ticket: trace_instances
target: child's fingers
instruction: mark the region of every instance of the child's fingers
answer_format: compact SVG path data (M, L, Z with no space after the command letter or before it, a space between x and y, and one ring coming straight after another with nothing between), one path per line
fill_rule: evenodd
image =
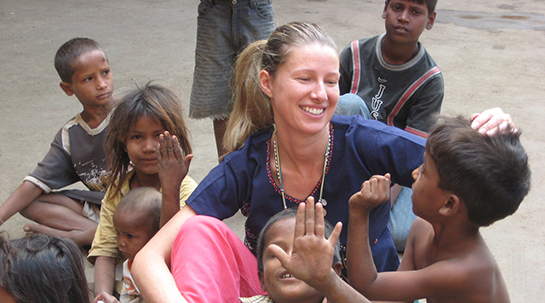
M316 203L315 214L315 228L314 232L316 236L320 238L324 238L325 234L324 211L322 203Z
M281 263L283 267L289 270L289 265L290 257L282 248L275 244L270 244L268 248L271 253L277 258L278 258Z
M176 159L184 159L183 151L182 150L178 140L176 136L172 136L172 143L174 155Z
M306 232L305 230L305 235L313 235L315 231L315 207L314 198L312 197L308 197L306 201L307 202L305 216L305 226Z
M340 236L342 229L342 223L340 222L338 222L335 226L333 231L329 237L328 240L329 244L334 247L336 244Z
M305 231L305 219L306 203L303 202L299 204L297 211L296 217L296 221L294 235L294 239L298 237L300 237L304 235Z

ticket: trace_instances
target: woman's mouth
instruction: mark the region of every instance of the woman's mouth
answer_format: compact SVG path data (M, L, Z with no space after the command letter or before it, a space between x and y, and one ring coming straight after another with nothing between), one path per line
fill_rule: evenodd
M323 108L313 108L305 106L300 108L302 109L302 110L311 114L315 115L319 115L323 113L325 109Z

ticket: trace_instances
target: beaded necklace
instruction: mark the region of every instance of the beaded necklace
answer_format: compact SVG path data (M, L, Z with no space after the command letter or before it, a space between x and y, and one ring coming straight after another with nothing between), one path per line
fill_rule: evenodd
M285 196L285 192L283 187L283 183L281 167L281 163L279 155L279 150L277 142L277 131L276 126L277 125L273 124L274 128L274 145L275 162L275 166L277 173L277 177L279 181L280 185L280 191L282 196L283 206L285 210L287 208ZM320 191L318 202L322 203L323 206L327 206L327 201L322 198L323 194L323 190L326 171L329 158L331 143L331 129L328 134L328 143L327 148L325 153L323 169L321 180Z

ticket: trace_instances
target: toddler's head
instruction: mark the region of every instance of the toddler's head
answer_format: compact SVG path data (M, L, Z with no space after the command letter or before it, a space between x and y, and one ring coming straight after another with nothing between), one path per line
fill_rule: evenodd
M318 299L324 297L319 292L302 281L297 279L290 275L288 271L282 267L280 260L273 256L268 248L270 244L275 244L281 247L287 254L291 254L293 248L293 244L297 211L297 207L286 209L270 218L265 226L260 233L258 240L257 254L258 268L258 272L263 290L268 292L269 296L276 302L283 302L288 299L301 301L305 299L314 298ZM337 242L332 266L339 274L341 267L340 244ZM328 239L334 228L325 220L325 235Z
M160 227L161 205L162 197L161 193L154 188L148 187L141 187L132 190L124 197L120 201L113 215L113 223L117 233L117 239L118 249L125 258L132 259L156 233Z

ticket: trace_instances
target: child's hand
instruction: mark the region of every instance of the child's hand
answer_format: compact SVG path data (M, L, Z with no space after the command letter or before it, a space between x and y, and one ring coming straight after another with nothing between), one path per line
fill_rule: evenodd
M181 184L188 172L190 163L193 157L192 153L184 157L183 152L176 136L171 136L167 130L163 134L160 135L159 146L156 153L158 162L158 172L163 190L179 190Z
M356 212L370 211L374 208L384 203L389 200L390 194L390 174L388 173L383 176L377 175L372 176L369 180L364 182L361 187L360 191L353 194L349 201L350 211L351 213Z
M273 243L269 247L270 251L279 259L283 267L287 269L290 274L319 290L323 287L327 287L332 275L336 275L332 268L333 257L337 240L341 232L342 226L340 222L336 225L334 230L329 239L325 239L325 228L323 207L321 203L314 204L314 197L309 197L306 203L300 203L297 213L292 253L289 255L281 248Z
M93 301L93 303L119 303L119 301L113 296L105 292L102 292L102 293L95 297L95 298Z

